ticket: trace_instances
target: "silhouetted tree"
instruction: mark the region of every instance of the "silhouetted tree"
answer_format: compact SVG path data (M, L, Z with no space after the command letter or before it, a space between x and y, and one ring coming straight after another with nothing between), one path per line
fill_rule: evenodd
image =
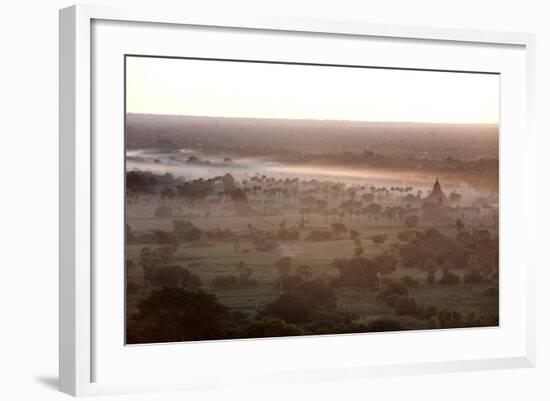
M192 290L170 287L166 287L152 291L147 297L138 300L137 311L128 322L127 331L127 343L135 343L176 342L180 341L218 339L222 337L223 333L224 320L228 313L226 307L219 303L214 295L197 289Z

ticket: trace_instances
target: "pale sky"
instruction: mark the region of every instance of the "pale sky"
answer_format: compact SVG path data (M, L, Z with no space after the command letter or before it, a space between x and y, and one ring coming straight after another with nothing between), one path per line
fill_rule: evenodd
M126 92L127 112L137 113L232 117L310 119L450 123L499 123L499 75L421 71L290 65L220 61L135 57L127 57Z

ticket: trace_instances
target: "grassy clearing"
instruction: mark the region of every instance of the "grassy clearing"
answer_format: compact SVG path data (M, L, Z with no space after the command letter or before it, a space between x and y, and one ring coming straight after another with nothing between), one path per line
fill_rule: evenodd
M278 276L275 264L281 257L288 255L290 251L260 252L256 251L248 244L242 244L243 249L252 249L248 254L234 252L232 243L219 241L211 246L203 247L194 247L188 244L179 247L176 257L183 255L198 259L183 265L201 277L206 290L216 295L220 302L232 309L252 315L279 296L279 290L274 283ZM489 284L460 284L455 286L431 285L426 284L426 273L418 269L400 268L390 276L399 280L404 274L419 280L419 287L409 289L410 296L414 297L421 306L435 306L439 309L454 309L466 316L473 311L486 320L493 322L498 315L498 299L482 295ZM391 318L396 319L409 328L421 328L412 325L413 321L407 317L396 317L392 308L377 299L378 290L369 288L337 288L338 305L341 310L356 313L359 322L367 323L379 318ZM293 250L293 265L309 264L315 276L336 277L337 271L328 263L328 258L341 257L350 257L354 244L349 240L323 242L299 242ZM236 264L244 259L253 272L252 278L258 280L259 285L253 288L224 290L211 287L211 280L219 275L238 274ZM129 281L141 282L143 272L138 264L141 246L132 245L127 248L128 257L135 260L136 267L128 274ZM128 297L128 304L132 311L138 298L137 294ZM379 250L373 248L368 251L373 255L377 254Z
M218 211L213 213L208 217L182 218L191 221L194 225L203 230L219 228L223 229L228 228L238 234L248 233L249 224L262 231L274 231L278 229L280 223L285 222L287 227L299 226L302 216L295 211L275 216L262 217L226 215ZM364 238L374 234L388 234L394 240L397 233L405 229L402 225L381 220L377 221L371 220L365 216L354 215L352 219L347 217L342 221L346 227L360 232ZM130 212L135 206L131 205L127 213L127 221L134 231L161 230L173 230L172 220L177 218L163 218L149 217L154 215L154 210L144 213ZM305 221L304 235L313 229L330 230L332 222L331 216L327 220L324 216L317 214L311 214ZM454 235L455 227L443 227L438 229L446 235Z
M247 241L241 241L241 251L237 253L233 247L233 243L229 241L222 241L212 242L211 246L196 247L190 244L180 245L176 257L186 257L197 258L200 259L187 265L193 272L202 276L208 281L218 274L233 274L237 273L236 265L243 260L253 270L253 277L261 282L273 282L278 275L275 265L278 260L287 256L291 257L294 266L303 265L309 265L314 274L324 276L334 276L338 272L330 265L333 258L348 258L352 256L355 247L352 240L340 240L338 241L323 241L315 242L305 241L279 242L277 249L271 252L263 252L257 251L252 243ZM377 254L380 248L367 247L365 254Z
M309 265L315 277L337 277L338 271L330 264L334 258L349 258L354 255L355 243L344 233L341 240L315 242L303 240L295 241L279 241L276 250L268 252L259 252L250 240L240 238L240 252L235 251L233 241L211 241L207 247L184 242L177 249L174 262L200 276L205 290L214 293L221 302L233 310L244 312L252 316L279 296L279 290L274 283L278 277L276 262L283 257L292 257L292 266ZM435 306L439 309L454 309L466 316L473 311L484 320L484 324L494 324L498 316L498 298L482 295L490 284L460 284L455 286L427 285L425 271L400 266L390 277L397 279L407 275L419 281L419 287L409 289L409 293L421 306ZM354 312L358 317L357 322L368 323L379 318L391 318L400 321L406 328L422 328L425 322L407 316L395 316L393 308L377 299L378 290L369 288L336 288L338 307L344 311ZM188 219L200 229L229 228L237 234L249 233L249 225L264 231L275 231L284 220L287 227L297 226L302 218L297 212L275 217L214 216ZM396 236L404 227L381 222L370 221L364 216L345 219L344 225L361 233L365 257L373 257L391 248L392 243L398 242ZM254 288L223 290L213 288L210 282L218 275L238 275L237 264L243 260L252 270L252 278L260 283ZM145 218L140 217L127 220L133 229L138 232L155 229L172 230L172 219ZM141 285L143 278L143 272L139 264L139 255L144 245L127 245L127 259L134 261L134 268L128 274L128 280ZM331 219L326 222L324 216L311 215L301 233L302 239L313 229L330 230ZM374 234L388 234L389 238L382 246L376 246L365 238ZM140 293L127 296L128 313L133 312ZM437 228L448 236L454 236L455 228ZM438 272L436 279L440 278L442 272ZM463 271L455 271L462 276ZM157 245L145 245L153 248Z

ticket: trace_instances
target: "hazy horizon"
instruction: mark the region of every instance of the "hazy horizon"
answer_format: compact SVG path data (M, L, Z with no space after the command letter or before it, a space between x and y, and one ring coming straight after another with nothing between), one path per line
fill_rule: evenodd
M442 126L446 125L471 126L494 126L498 127L501 123L497 122L440 122L418 121L402 121L380 120L356 120L334 119L310 118L295 118L273 117L258 117L211 115L174 114L164 113L132 112L126 112L127 115L136 115L156 117L175 117L194 118L227 119L248 119L255 120L308 121L331 122L371 124L415 125L438 125Z

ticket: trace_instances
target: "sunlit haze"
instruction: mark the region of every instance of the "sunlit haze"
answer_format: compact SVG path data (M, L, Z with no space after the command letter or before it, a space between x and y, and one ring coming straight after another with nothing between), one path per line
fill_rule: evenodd
M420 71L292 65L138 57L126 57L126 112L133 113L165 114L199 116L373 121L448 123L499 123L499 75Z

